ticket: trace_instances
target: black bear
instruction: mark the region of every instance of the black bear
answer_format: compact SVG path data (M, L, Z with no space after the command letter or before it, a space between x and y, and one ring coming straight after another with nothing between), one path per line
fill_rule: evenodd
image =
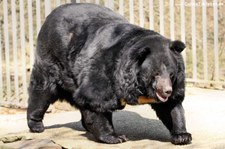
M30 80L27 116L28 125L31 132L44 132L44 127L42 121L45 113L49 106L57 100L65 100L80 110L82 117L82 124L85 129L91 133L101 142L111 144L124 142L128 139L123 135L118 135L115 133L112 121L112 112L119 109L123 109L126 103L131 105L149 103L156 112L159 118L169 130L172 136L171 141L174 144L189 144L192 139L191 134L186 131L184 112L182 104L185 95L185 84L184 63L180 53L186 47L180 40L172 41L153 31L130 24L126 19L107 8L92 4L66 4L55 9L46 19L42 27L38 36L35 60Z

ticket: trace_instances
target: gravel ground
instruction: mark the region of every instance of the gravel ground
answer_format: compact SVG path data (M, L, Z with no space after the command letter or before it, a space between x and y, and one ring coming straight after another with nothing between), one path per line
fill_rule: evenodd
M169 149L178 148L202 148L206 149L208 148L212 149L216 148L220 149L225 148L225 91L212 90L195 88L187 88L187 95L183 104L184 106L188 131L192 134L193 140L191 145L176 146L170 143L170 136L168 131L158 119L155 114L155 113L148 105L136 106L127 106L124 110L115 112L113 116L113 120L115 127L116 133L124 134L129 138L128 142L120 144L112 145L97 143L91 134L87 133L83 128L80 122L81 117L79 111L54 112L46 114L44 121L46 128L45 132L39 134L29 133L26 123L26 116L25 111L20 110L18 111L7 110L3 108L0 108L0 148L8 147L17 148L62 148L77 148L81 149L88 148L99 148L97 149L106 148L110 149L113 148L122 148L120 149L129 148L152 148L150 149L165 148ZM12 143L3 143L5 140Z

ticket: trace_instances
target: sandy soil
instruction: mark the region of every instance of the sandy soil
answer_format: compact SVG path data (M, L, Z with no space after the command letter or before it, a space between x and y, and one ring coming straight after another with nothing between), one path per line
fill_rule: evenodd
M63 148L77 148L82 149L99 148L97 149L106 148L110 149L113 148L122 148L120 149L129 148L133 149L140 148L152 148L150 149L165 148L169 149L178 148L208 148L212 149L216 148L220 149L225 148L225 91L219 91L195 88L188 88L186 98L183 104L184 105L188 131L192 134L193 139L192 144L183 146L176 146L170 143L170 135L168 131L158 119L156 116L154 111L148 105L136 106L127 106L124 110L115 112L113 116L113 120L115 127L116 133L124 134L129 138L128 142L120 144L112 145L103 144L96 142L92 135L86 132L82 126L80 120L80 115L79 111L53 112L46 114L44 121L46 128L45 132L39 134L29 133L26 123L26 116L25 111L21 110L17 111L8 109L0 108L0 140L9 139L21 140L10 143L4 143L0 141L0 148L6 147L19 148Z

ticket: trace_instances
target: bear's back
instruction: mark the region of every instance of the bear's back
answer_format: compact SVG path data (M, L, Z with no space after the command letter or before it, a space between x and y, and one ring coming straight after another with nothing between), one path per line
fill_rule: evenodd
M105 25L109 24L118 23L128 23L128 21L118 14L107 8L103 7L93 4L85 4L79 3L81 4L67 4L60 6L51 12L46 19L40 31L38 36L37 51L36 53L38 57L43 60L43 59L55 57L61 59L62 57L62 61L66 61L66 58L71 49L72 46L77 45L76 43L79 43L79 47L77 47L77 51L74 53L79 53L80 49L81 50L88 38L93 38L89 35L94 35L98 29Z

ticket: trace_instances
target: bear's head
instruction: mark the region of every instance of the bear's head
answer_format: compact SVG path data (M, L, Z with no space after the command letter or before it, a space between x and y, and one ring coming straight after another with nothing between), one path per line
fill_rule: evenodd
M173 41L162 36L158 34L154 36L148 36L143 38L134 44L130 48L129 55L131 60L133 64L131 70L132 70L131 75L134 74L131 80L135 86L135 91L128 88L129 96L127 100L127 104L135 104L136 101L132 98L138 94L138 96L145 96L154 99L158 102L165 102L172 97L175 100L183 100L184 96L184 88L185 74L183 58L182 59L181 53L185 48L185 44L179 40ZM133 94L133 97L130 96Z
M136 56L137 61L140 69L137 75L139 80L144 87L144 91L148 96L156 99L161 102L165 102L177 91L179 87L184 90L184 67L182 57L180 53L184 50L185 46L184 42L178 41L171 41L167 39L159 37L149 37L142 41L140 45L144 45L143 48L138 50L138 54ZM179 86L177 83L181 83L183 85Z

